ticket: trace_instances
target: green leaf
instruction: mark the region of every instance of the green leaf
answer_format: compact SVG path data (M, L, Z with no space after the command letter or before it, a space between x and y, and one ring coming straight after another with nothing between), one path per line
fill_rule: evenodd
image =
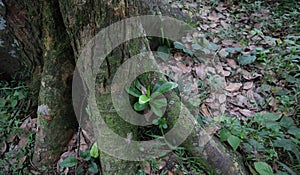
M184 48L183 51L191 56L193 56L193 52L189 49L188 48Z
M167 106L167 102L166 98L162 98L158 99L152 99L150 102L150 106L151 104L161 108Z
M11 107L13 108L17 105L18 101L14 99L11 101Z
M160 117L164 116L163 115L163 113L162 109L154 104L151 104L150 102L151 111L152 109L155 114L156 115Z
M0 107L4 107L6 103L6 100L2 98L0 98Z
M210 43L208 46L209 49L214 51L218 50L218 45L214 43Z
M177 41L174 42L174 46L176 49L180 49L184 51L182 52L184 52L192 56L193 56L193 52L189 49L187 48L181 43Z
M222 49L222 50L219 51L219 55L223 58L226 58L229 54L229 53Z
M198 44L196 43L197 44L192 44L192 48L195 50L199 50L203 48Z
M140 97L142 95L140 91L132 87L126 87L125 89L127 93L135 97Z
M162 128L167 129L168 127L168 126L165 122L162 126Z
M254 166L257 172L261 175L274 175L273 171L270 165L269 165L265 162L256 162L255 161Z
M227 140L229 137L230 135L231 137L231 134L227 129L223 128L220 132L220 139L222 142Z
M147 97L150 97L151 92L150 87L151 86L147 86Z
M150 101L150 98L145 95L141 95L139 98L139 102L140 104L144 104Z
M237 137L233 135L230 135L227 140L227 141L234 150L236 150L241 142L241 140Z
M229 53L241 52L242 50L242 48L226 48L225 51Z
M183 44L177 41L176 41L173 43L175 48L178 49L184 49L185 47Z
M96 163L95 162L91 162L91 164L89 166L88 170L89 172L94 174L98 173L99 169L98 171L98 167Z
M170 53L170 51L169 47L168 47L164 45L165 46L159 46L157 52L158 50L158 55L163 61L167 61L169 57Z
M62 167L71 167L75 166L78 162L78 161L74 156L71 156L67 157L67 158L63 160L64 161L60 163L59 166Z
M238 58L237 59L239 64L241 65L245 65L253 63L256 59L256 56L248 54L243 55L238 56Z
M290 128L290 127L295 125L295 124L292 118L290 117L285 116L281 118L283 119L280 120L280 125L285 128Z
M173 89L177 87L179 85L177 83L173 82L167 82L163 84L159 87L158 88L155 92L164 93Z
M297 126L292 126L288 131L289 134L293 135L297 138L300 138L300 128L296 127Z
M92 146L91 151L90 149L90 153L91 157L96 158L100 157L99 156L99 150L97 144L97 142L95 142Z
M279 123L280 122L269 121L265 123L267 129L270 129L274 131L278 131L282 128L281 127Z
M296 175L296 174L293 170L283 163L282 162L276 161L279 165L280 165L286 170L291 174L289 175Z
M87 150L83 152L83 151L80 150L79 154L81 158L82 158L86 161L89 161L91 158L90 151L88 148Z
M134 82L135 87L140 91L141 91L142 85L138 79L137 78Z
M18 98L18 100L24 99L25 97L23 93L19 91L15 91L13 95L14 96Z
M152 124L157 125L159 125L159 119L154 119L152 122Z
M164 81L158 81L155 85L153 89L153 92L156 92L159 87L163 84L164 84Z
M143 104L141 104L138 102L137 101L134 105L135 112L136 111L142 111L146 108L148 104L147 103Z

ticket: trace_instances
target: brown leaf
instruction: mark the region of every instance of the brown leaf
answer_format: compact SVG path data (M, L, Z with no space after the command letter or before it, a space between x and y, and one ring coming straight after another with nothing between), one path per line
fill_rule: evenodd
M222 40L222 44L225 46L231 46L236 42L233 40Z
M237 91L241 88L242 84L243 83L229 83L228 86L225 87L225 91L226 90L230 92L234 92Z
M247 80L252 80L258 77L261 77L262 75L255 72L253 73L251 73L246 70L243 69L241 70L243 78Z
M211 28L214 28L218 25L215 23L213 23L209 25Z
M243 106L246 105L248 100L247 99L245 96L241 95L237 95L236 98L236 102L237 104L236 105L241 107L245 107Z
M230 71L224 71L224 74L222 74L226 77L230 76L231 72L230 74Z
M268 103L272 108L273 111L276 111L279 105L279 100L278 100L273 97L272 96L269 100L269 103Z
M226 95L224 94L220 94L218 98L219 102L220 103L224 103L226 100Z
M180 53L176 53L174 54L174 58L177 62L178 61L182 60L182 55Z
M168 175L174 175L174 173L170 171L168 171Z
M26 155L21 158L17 160L19 160L18 165L22 165L25 161L27 157Z
M184 64L180 62L178 62L177 65L183 72L183 73L187 73L191 71L191 67L188 67Z
M146 174L151 174L151 166L149 162L145 162L141 164L143 165L141 166L143 170Z
M207 30L211 27L205 24L200 26L203 30Z
M214 16L211 14L206 18L212 21L216 21L215 22L219 21L219 17L218 16Z
M223 19L221 22L220 22L224 29L227 29L231 26L224 21Z
M247 109L239 109L239 112L243 115L247 117L250 117L254 115L256 113Z
M236 69L237 68L237 64L235 60L231 59L226 59L227 63L231 68Z
M243 89L247 90L252 88L253 86L253 81L248 82L244 83L243 88Z
M205 104L203 103L201 106L201 111L204 116L208 116L211 117L211 116Z
M203 80L204 80L206 76L205 67L203 63L201 63L195 67L195 69L197 77L202 79Z

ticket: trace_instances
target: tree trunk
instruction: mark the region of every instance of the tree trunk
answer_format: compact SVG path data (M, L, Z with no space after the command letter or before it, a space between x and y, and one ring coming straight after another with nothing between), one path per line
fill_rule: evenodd
M37 26L42 27L42 39L34 43L34 47L39 48L36 43L43 43L43 61L40 61L39 50L30 52L35 53L31 59L32 67L38 67L38 65L43 65L39 95L38 122L38 132L36 138L36 142L33 163L39 167L52 165L59 157L63 150L63 148L71 136L76 123L71 104L71 79L74 69L74 60L77 60L83 49L94 36L102 29L118 21L135 16L149 14L156 14L160 13L178 18L186 21L188 18L180 13L180 10L172 7L164 0L160 1L146 0L106 0L100 1L56 0L46 1L34 6L23 4L18 0L11 0L9 4L17 3L15 4L22 4L22 9L26 9L27 19L33 18L31 24L32 28ZM117 111L112 108L112 103L110 89L112 84L112 80L118 68L129 58L143 51L149 51L149 46L145 37L139 40L135 39L128 42L122 43L109 54L102 65L101 71L97 76L96 82L98 95L97 102L103 118L107 124L115 133L124 138L132 134L131 138L127 142L138 139L137 131L137 127L128 123L119 117ZM204 163L218 174L247 174L239 157L229 151L215 138L210 139L210 136L202 129L196 125L192 130L191 134L183 144L193 155L200 158ZM118 159L102 151L100 155L101 167L102 174L135 174L136 170L135 162ZM86 92L88 94L75 94L75 103L81 102L83 106L74 106L81 108L81 113L76 116L80 116L79 125L88 131L90 135L97 137L97 130L98 119L94 116L89 116L86 110L94 107L85 95L91 95ZM166 115L172 116L177 112L172 107L168 107ZM30 45L25 38L18 37L24 44L24 51ZM86 128L86 123L90 123L96 129L95 132ZM36 15L42 11L42 24L37 22L40 17L30 15ZM110 142L109 138L106 140L98 140L98 146L105 142ZM79 88L86 88L88 85L83 81ZM93 64L92 60L86 58L83 62ZM109 40L103 40L103 44L110 45ZM174 121L170 116L169 121L170 127ZM178 101L178 97L171 95L174 101ZM182 125L188 124L191 121L183 121ZM86 121L81 120L82 115L85 116ZM36 33L35 38L41 37ZM180 136L183 133L175 133ZM181 107L175 106L176 110ZM136 31L143 32L143 29ZM11 20L10 25L14 24Z
M59 158L64 148L72 136L76 125L76 120L71 103L71 82L74 69L74 58L67 34L63 23L61 14L58 7L58 0L53 0L51 1L44 1L42 5L41 3L43 15L42 23L43 35L43 51L44 63L42 75L41 84L39 95L38 118L36 139L33 158L33 162L37 167L48 166L46 167L53 165Z

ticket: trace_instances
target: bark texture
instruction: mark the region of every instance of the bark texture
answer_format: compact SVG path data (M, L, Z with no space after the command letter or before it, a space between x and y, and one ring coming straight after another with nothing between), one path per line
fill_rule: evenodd
M39 95L39 99L37 132L34 152L33 161L34 164L39 167L44 166L50 166L58 160L65 146L72 136L74 129L76 126L76 120L71 103L71 82L74 69L74 59L67 34L63 23L61 14L58 7L58 1L55 0L51 1L44 1L42 5L43 17L42 21L43 37L43 53L44 63L42 75L41 84Z

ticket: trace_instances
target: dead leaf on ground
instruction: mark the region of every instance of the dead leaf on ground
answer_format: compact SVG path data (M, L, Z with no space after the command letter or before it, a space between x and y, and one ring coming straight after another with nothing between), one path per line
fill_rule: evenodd
M150 175L151 173L151 167L150 163L146 161L147 162L142 162L142 166L141 167L146 174Z
M174 54L174 58L177 62L178 61L182 60L182 55L180 53L176 53Z
M252 81L244 83L243 88L243 89L247 90L252 88L254 83L252 82L254 81Z
M231 68L236 69L237 68L237 64L235 60L231 59L226 59L227 63Z
M195 69L197 77L202 79L203 81L205 79L206 75L205 67L203 63L201 63L195 67Z
M254 115L256 113L247 109L239 109L239 112L243 115L247 117L250 117Z
M254 72L255 73L251 73L244 69L241 69L242 75L244 79L248 80L252 80L258 77L261 77L262 75L258 73Z
M241 88L242 84L243 83L230 83L225 87L225 91L226 90L230 92L234 92L237 91Z
M230 76L231 72L230 74L230 71L225 71L224 69L224 74L222 74L226 77Z
M191 71L191 67L188 67L184 64L180 62L178 62L177 65L183 72L183 73L187 73Z
M236 105L242 107L244 107L244 105L247 105L248 101L246 97L242 95L237 95L236 98Z
M208 116L211 117L211 116L205 104L203 103L201 106L201 112L204 116Z
M220 22L222 26L224 29L227 29L231 26L228 24L223 20Z
M215 23L213 23L209 25L211 28L214 28L218 25Z
M232 45L236 43L237 42L233 40L229 40L225 39L226 40L222 40L222 45L227 46L234 46Z
M219 17L217 16L214 15L216 14L211 14L206 18L211 21L218 22L219 21Z
M219 104L220 103L224 103L226 100L226 95L225 94L222 94L218 95Z
M275 99L274 97L270 97L269 99L269 103L268 103L272 108L273 111L276 111L279 105L279 100Z

